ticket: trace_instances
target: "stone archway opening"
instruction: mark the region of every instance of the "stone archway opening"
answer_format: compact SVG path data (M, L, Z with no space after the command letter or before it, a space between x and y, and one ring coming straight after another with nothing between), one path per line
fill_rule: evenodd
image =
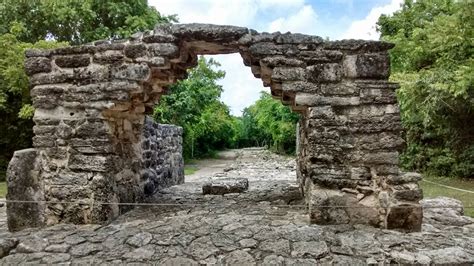
M12 230L61 222L86 223L100 223L116 217L122 210L114 203L127 202L141 202L144 198L146 179L142 174L145 168L142 143L146 114L150 112L169 85L186 76L186 70L196 64L197 55L239 53L245 65L271 89L271 94L300 114L297 177L308 206L311 221L320 224L370 224L378 227L415 231L420 229L422 212L418 201L422 196L417 184L419 176L400 173L398 165L398 151L402 146L400 118L395 95L396 84L388 82L389 70L388 43L371 41L323 41L320 37L287 33L261 33L241 27L195 24L160 25L153 31L134 35L129 40L114 42L100 41L87 45L49 50L31 50L27 52L26 68L32 87L31 94L35 108L34 149L17 152L11 162L8 175L9 199L74 202L67 204L8 204L9 226ZM106 202L111 204L94 204L94 202Z

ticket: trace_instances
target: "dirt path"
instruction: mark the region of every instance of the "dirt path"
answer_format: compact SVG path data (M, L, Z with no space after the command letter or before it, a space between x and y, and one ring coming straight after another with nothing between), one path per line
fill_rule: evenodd
M185 175L185 182L193 182L206 180L206 179L219 173L224 171L228 166L235 162L239 154L239 150L227 150L225 151L221 151L217 153L217 158L213 159L206 159L198 160L191 165L196 167L199 169L191 175Z

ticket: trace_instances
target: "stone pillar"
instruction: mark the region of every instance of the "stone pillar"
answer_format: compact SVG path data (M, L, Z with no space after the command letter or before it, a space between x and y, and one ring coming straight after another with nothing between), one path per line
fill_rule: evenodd
M320 82L317 93L296 93L295 104L309 106L302 120L305 128L307 144L302 160L305 164L305 173L312 182L304 182L305 193L312 222L320 224L358 224L363 223L384 228L416 231L421 229L422 211L418 202L422 197L421 191L416 183L417 178L399 172L398 163L399 152L403 145L400 118L395 92L398 86L386 81L389 75L389 67L388 54L384 51L376 53L360 52L356 54L346 54L340 63L328 66L309 67L310 73L309 79L317 78Z
M15 152L9 164L7 171L7 184L8 190L6 199L10 201L33 201L32 203L24 202L7 202L8 227L10 231L16 231L27 228L34 227L42 227L45 223L45 211L46 205L40 201L45 201L44 192L44 186L40 171L40 166L37 157L37 151L34 149L26 149ZM37 201L39 203L33 203Z

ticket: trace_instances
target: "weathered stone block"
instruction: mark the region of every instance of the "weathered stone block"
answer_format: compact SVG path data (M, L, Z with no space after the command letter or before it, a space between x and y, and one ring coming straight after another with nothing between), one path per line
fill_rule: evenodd
M321 85L319 84L301 81L291 81L287 82L283 82L282 85L282 90L285 92L298 92L313 93L317 93L321 90Z
M318 64L310 66L307 67L306 70L308 78L309 81L314 82L320 82L324 83L329 82L337 82L341 80L342 78L343 73L341 65L336 63L326 63L324 64Z
M98 155L73 154L72 154L69 159L68 165L69 169L74 170L82 171L103 172L111 171L110 167L112 160L108 156Z
M365 88L361 88L360 91L360 101L365 104L369 103L382 104L380 103L392 104L397 102L397 100L396 95L394 91L389 89L381 89Z
M110 70L109 66L105 65L97 65L95 64L88 67L81 68L77 68L73 70L74 76L75 84L88 84L106 81L109 80L110 76Z
M423 214L422 207L418 204L400 204L390 208L386 218L386 229L396 229L406 231L420 231L421 229Z
M398 175L391 175L386 178L386 182L389 184L397 185L401 184L410 183L415 183L422 180L422 175L418 173L412 172L403 172L405 173L401 173Z
M247 190L249 185L248 179L244 178L228 178L226 179L219 179L203 184L202 188L203 194L207 194L220 195L231 193L241 193Z
M303 68L295 67L277 67L273 69L273 72L271 78L275 81L291 81L304 80L305 78L305 72Z
M122 62L124 55L122 51L112 50L106 50L108 51L101 52L94 54L93 60L95 63L102 64L110 64Z
M7 185L8 191L7 196L7 200L30 201L44 201L43 181L40 175L39 161L37 159L37 151L34 149L27 149L15 152L9 164L7 171ZM44 203L39 203L7 202L8 227L10 231L16 231L32 227L39 227L45 225L45 209L46 207Z
M348 55L344 60L344 66L345 76L352 78L377 78L384 79L389 77L390 73L390 66L389 57L387 53L381 54L370 54Z
M53 84L56 83L65 83L69 82L73 80L74 75L72 71L55 71L51 73L38 73L31 76L29 80L31 85Z
M26 59L25 64L25 72L29 75L30 75L43 72L50 72L52 68L51 65L51 61L49 58L43 57L31 57Z
M59 56L55 57L54 61L57 66L65 68L69 68L84 67L89 65L90 64L91 56L88 54L83 54L81 55L75 55Z
M310 219L310 223L325 224L370 224L376 226L380 226L380 217L377 209L378 207L376 200L372 200L369 198L362 202L357 201L356 195L335 190L312 186L307 199L309 205Z
M279 55L283 55L293 47L292 45L279 45L275 44L272 42L259 42L250 46L249 49L250 53L255 56L260 57L258 56Z
M265 65L271 68L278 67L304 67L305 65L306 64L302 61L294 58L291 58L283 56L272 56L268 57L263 58L265 59L260 60L261 64Z
M136 62L141 63L146 63L154 67L163 67L168 66L169 68L169 64L167 61L164 57L139 57L135 59Z
M151 56L156 56L161 57L159 56L164 56L172 58L179 56L179 50L177 46L175 44L171 43L158 43L154 44L150 44L147 46Z
M145 56L147 53L147 48L145 44L144 44L138 43L140 44L130 44L125 47L124 52L127 57L131 58L135 58Z
M360 98L355 96L351 97L347 97L331 96L333 97L319 95L315 94L305 93L297 93L295 97L295 104L302 106L319 106L323 105L340 106L356 106L360 104Z
M277 42L275 43L294 44L319 44L323 43L324 39L318 36L312 36L296 33L289 33L289 32L284 34L278 35L275 40Z
M323 50L314 50L312 49L308 51L302 51L298 54L298 58L299 58L309 65L313 65L319 63L339 63L342 59L344 55L343 53L339 51Z
M331 106L320 106L316 107L309 107L308 110L308 118L313 119L313 118L326 119L334 119L335 115Z
M149 79L151 71L147 65L143 63L139 64L122 64L121 66L113 67L111 71L111 74L113 78L119 79L123 79L137 81L144 81Z
M400 190L395 190L393 193L394 198L399 199L397 200L415 201L417 202L423 198L423 194L422 189L418 189L420 188L416 189Z

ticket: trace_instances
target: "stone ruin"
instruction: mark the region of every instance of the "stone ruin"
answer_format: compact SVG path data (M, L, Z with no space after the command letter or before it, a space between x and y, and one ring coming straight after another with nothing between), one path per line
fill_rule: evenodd
M403 145L399 109L395 93L398 85L388 81L390 70L388 50L394 46L386 42L354 40L324 41L321 37L287 33L261 33L242 27L195 24L158 25L153 31L133 35L129 40L113 41L99 41L86 45L48 50L27 50L25 67L30 78L32 100L35 107L33 149L17 151L9 166L8 177L8 199L51 201L56 203L27 204L21 209L19 204L7 203L10 230L67 222L78 223L103 223L119 215L123 210L116 204L101 205L93 202L125 203L142 201L161 186L183 182L181 150L181 129L165 126L166 130L157 138L150 129L159 129L146 116L171 84L186 77L188 69L196 65L198 55L239 53L256 78L260 78L265 86L271 88L271 95L301 114L298 130L297 178L309 209L310 222L320 224L369 224L377 227L410 231L421 230L422 210L418 202L423 197L417 183L421 176L401 173L398 166L398 154ZM159 159L156 147L164 147L167 160ZM61 204L62 201L82 203Z

